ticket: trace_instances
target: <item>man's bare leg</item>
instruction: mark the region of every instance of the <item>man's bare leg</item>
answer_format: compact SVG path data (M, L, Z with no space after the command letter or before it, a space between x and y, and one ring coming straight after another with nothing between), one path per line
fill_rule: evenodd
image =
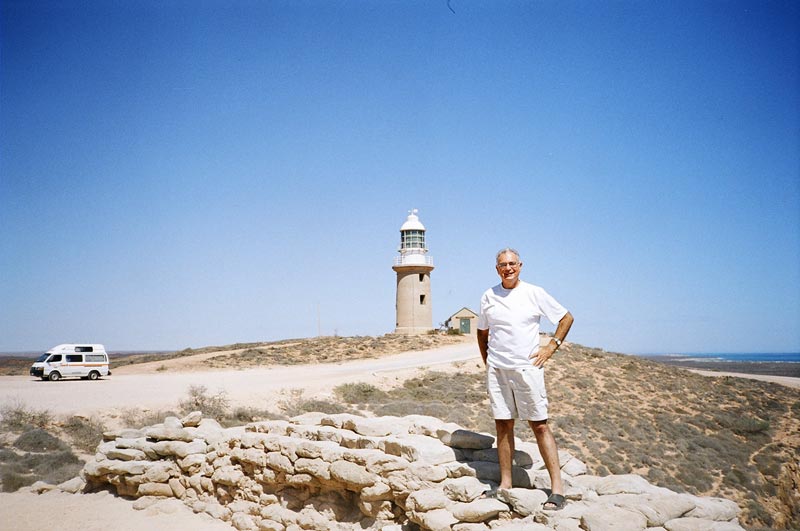
M512 488L512 461L515 449L514 432L515 419L495 419L497 438L497 443L498 457L501 479L499 489L508 489Z
M548 425L546 420L542 421L529 421L529 424L534 433L538 446L551 480L551 493L563 495L564 492L560 467L557 444L553 434ZM499 452L499 435L498 437L498 454Z

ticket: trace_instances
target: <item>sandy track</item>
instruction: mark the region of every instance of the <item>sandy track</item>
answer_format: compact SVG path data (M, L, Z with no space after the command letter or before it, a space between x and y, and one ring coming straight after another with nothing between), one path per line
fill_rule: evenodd
M800 388L800 378L784 376L770 375L749 374L693 369L687 369L693 372L704 376L715 377L730 377L743 378L775 383L794 388Z
M285 366L272 366L254 369L118 374L96 381L80 380L44 381L28 376L0 376L0 404L18 402L32 408L46 409L59 414L98 414L109 410L135 407L152 409L175 407L192 385L205 385L210 393L225 391L232 405L272 409L276 398L283 392L293 389L302 389L309 395L324 393L343 383L361 381L376 383L387 383L424 368L468 360L479 362L480 358L476 345L470 342L423 351L408 352L375 359L364 359L341 363Z

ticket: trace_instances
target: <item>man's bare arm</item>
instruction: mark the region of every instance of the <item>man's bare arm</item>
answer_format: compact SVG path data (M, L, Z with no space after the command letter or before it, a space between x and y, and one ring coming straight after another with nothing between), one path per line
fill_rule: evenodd
M532 356L533 365L539 367L543 366L546 361L552 356L559 347L559 345L555 340L551 340L548 344L539 348L535 356ZM574 317L568 311L561 319L558 324L553 338L558 339L558 343L562 342L566 337L574 321Z
M481 354L484 365L487 365L488 351L489 329L485 330L477 329L477 339L479 350Z

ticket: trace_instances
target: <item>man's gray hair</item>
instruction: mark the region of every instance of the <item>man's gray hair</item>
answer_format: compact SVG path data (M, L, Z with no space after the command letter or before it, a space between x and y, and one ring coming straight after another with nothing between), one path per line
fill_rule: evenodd
M519 252L515 249L510 247L506 247L502 249L496 254L496 261L497 261L501 258L499 257L505 253L510 253L514 254L519 262L521 259Z

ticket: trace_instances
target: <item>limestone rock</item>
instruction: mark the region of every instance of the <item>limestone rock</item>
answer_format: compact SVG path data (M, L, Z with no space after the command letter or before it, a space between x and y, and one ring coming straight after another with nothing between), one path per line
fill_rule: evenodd
M494 463L498 463L499 461L496 447L477 451L472 453L472 459L476 461L485 461ZM517 450L515 450L513 461L514 465L522 467L530 467L534 462L533 457L528 453Z
M426 436L409 434L404 436L386 437L383 450L387 453L394 455L400 456L411 462L416 461L422 461L431 464L441 464L457 460L458 456L452 448L442 445L439 441Z
M226 521L230 520L231 516L231 511L225 507L218 503L214 502L207 502L204 507L202 511L214 518L221 520Z
M331 465L327 462L319 458L315 459L299 458L294 464L294 468L297 473L305 473L324 480L331 480L330 467Z
M234 513L231 518L231 525L240 531L255 531L259 528L252 516L246 514L240 513Z
M151 427L145 430L145 436L149 439L160 441L177 441L190 442L195 439L194 435L182 428L162 426L163 427Z
M377 481L374 485L362 488L360 494L361 499L368 501L373 501L390 500L394 499L394 495L389 485L382 481Z
M168 484L171 490L172 490L173 496L179 499L183 498L186 493L186 489L180 481L176 478L168 479Z
M483 499L480 494L499 481L496 448L490 448L492 437L424 416L370 419L353 415L306 414L287 421L267 421L226 429L210 419L168 417L164 423L99 444L94 459L85 464L82 475L93 489L111 485L119 495L138 497L135 506L152 511L173 511L182 503L197 511L231 523L237 529L252 531L350 530L355 525L375 530L398 531L418 524L424 530L475 531L529 531L545 529L560 531L589 531L603 529L659 529L663 531L692 531L696 529L741 530L736 521L739 509L732 501L679 494L653 485L635 474L601 477L586 475L585 464L565 451L559 452L568 503L561 511L541 511L550 480L535 443L517 441L512 477L515 488L500 491L497 499ZM84 490L83 480L76 477L58 488ZM54 487L42 484L36 488L49 489ZM172 433L177 439L162 438Z
M173 416L166 416L163 422L163 427L170 430L181 429L185 426L181 422L177 417Z
M601 500L605 503L612 503L619 507L633 510L639 512L645 516L649 527L662 526L666 521L678 518L695 509L696 504L686 496L675 495L658 495L646 494L642 495L626 494L602 496Z
M344 483L348 486L360 489L364 487L368 487L374 485L376 481L376 477L368 472L364 467L348 461L338 460L331 464L330 469L331 478Z
M745 531L738 523L732 522L714 521L714 520L686 517L688 518L679 518L665 522L664 527L667 531Z
M484 523L459 523L452 526L452 531L489 531L490 528Z
M192 411L182 418L180 420L181 427L197 427L202 420L202 412L198 411Z
M341 427L352 431L360 435L381 437L396 433L397 419L396 417L365 418L363 417L351 416L343 422Z
M284 531L285 527L282 523L276 522L272 520L263 519L258 522L258 527L259 531Z
M147 458L144 452L140 450L131 448L117 448L115 447L104 453L108 459L121 460L143 460Z
M409 469L409 473L419 478L424 481L435 482L440 482L447 478L447 469L441 466L415 462L410 465Z
M406 501L406 505L409 510L419 512L425 512L433 510L445 508L452 503L449 498L443 493L441 489L432 488L430 489L425 489L414 492L409 495Z
M597 484L595 488L598 494L603 495L624 493L639 494L652 492L654 487L644 478L635 474L626 474L624 475L615 475L602 478Z
M174 496L172 490L167 484L161 483L154 483L143 483L138 486L137 491L137 496L149 496L170 497Z
M211 478L214 483L231 486L237 486L244 477L244 475L242 471L236 467L232 466L225 466L215 470Z
M527 516L533 514L541 509L548 496L543 490L531 489L511 488L513 489L502 490L498 491L498 498L508 504L517 513L523 516Z
M183 458L191 454L196 454L205 453L207 449L206 443L201 440L195 440L191 442L167 440L163 440L152 444L153 450L160 456L175 456Z
M573 457L565 463L562 463L562 471L571 476L577 476L582 475L587 473L587 465L578 459Z
M144 437L144 431L137 429L129 429L124 429L109 430L103 433L103 439L106 441L112 441L121 438L137 438Z
M497 516L500 512L509 511L509 507L504 503L497 499L480 498L468 503L456 503L449 508L455 518L460 521L467 522L482 522Z
M442 483L442 487L444 494L451 500L461 502L469 502L481 496L483 492L491 488L486 484L474 477L460 477L462 478L449 479Z
M695 507L684 516L718 521L729 521L737 518L740 511L739 507L732 501L720 498L704 498L688 495L684 496L694 503Z
M86 485L86 481L80 477L76 477L61 483L57 487L62 491L74 494L83 491Z
M266 464L271 468L280 472L288 473L290 474L294 472L294 468L290 459L282 453L278 452L268 452L266 455Z
M450 512L445 509L437 509L423 513L417 513L417 518L416 522L422 526L432 531L452 531L452 525L458 523L458 521Z
M442 443L451 447L471 449L487 449L491 448L495 441L495 437L487 434L475 432L463 429L458 429L451 432L443 431L439 437Z
M35 493L40 494L56 489L56 486L47 483L43 481L37 481L28 487L28 490Z
M581 519L581 527L587 531L605 531L611 529L622 531L641 531L647 527L647 519L641 513L631 510L613 506L607 506L603 505L588 510L583 515Z

